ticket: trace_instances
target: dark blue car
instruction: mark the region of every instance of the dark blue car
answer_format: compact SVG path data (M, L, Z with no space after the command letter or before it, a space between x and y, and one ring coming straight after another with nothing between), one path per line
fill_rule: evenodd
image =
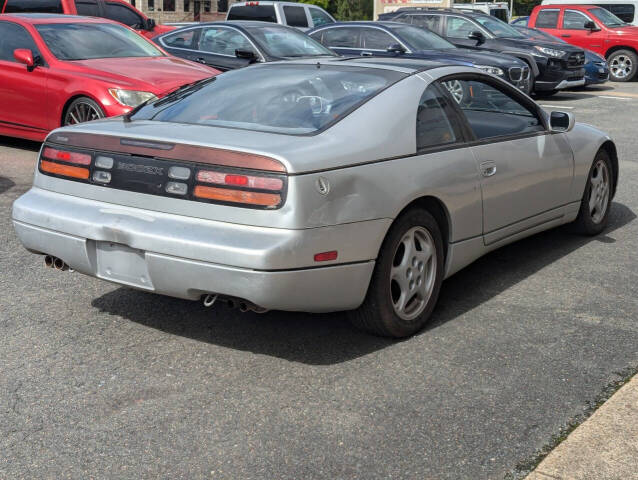
M340 54L346 56L375 56L400 57L430 60L476 67L484 71L499 76L528 94L532 85L530 67L524 62L514 57L503 54L459 48L431 31L399 22L340 22L319 27L306 33L311 37Z
M607 82L609 78L609 67L605 58L592 51L584 50L585 56L585 62L584 66L585 72L585 85L598 84ZM565 44L566 42L560 38L552 35L541 30L522 26L522 24L516 24L510 23L518 30L529 38L533 39L537 39L544 42L552 42Z

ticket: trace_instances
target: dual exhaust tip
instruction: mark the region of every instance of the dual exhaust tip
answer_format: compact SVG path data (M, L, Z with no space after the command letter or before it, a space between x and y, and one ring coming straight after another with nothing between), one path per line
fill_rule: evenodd
M57 257L50 255L45 255L45 266L49 268L53 268L57 270L64 271L73 271L63 260Z
M206 307L211 307L218 301L224 301L230 309L238 308L243 313L250 311L257 313L264 313L268 311L267 309L258 306L246 300L229 297L224 297L221 295L211 293L203 296L203 305Z

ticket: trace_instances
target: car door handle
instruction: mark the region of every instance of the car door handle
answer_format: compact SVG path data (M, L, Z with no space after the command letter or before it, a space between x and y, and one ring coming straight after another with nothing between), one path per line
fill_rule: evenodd
M372 52L364 51L362 53L361 51L361 56L373 56L373 53Z
M492 161L487 161L480 163L480 169L481 175L485 177L489 177L493 176L496 172L497 168L496 167L496 163Z
M566 38L568 38L572 36L569 34L561 34L561 37Z

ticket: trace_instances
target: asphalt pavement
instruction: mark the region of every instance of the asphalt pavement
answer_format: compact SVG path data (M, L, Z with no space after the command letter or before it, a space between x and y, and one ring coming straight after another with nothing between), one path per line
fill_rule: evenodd
M0 137L0 479L118 478L223 479L495 479L523 477L567 426L589 413L618 380L634 373L638 366L638 137L637 133L638 82L562 94L540 100L549 109L565 108L578 119L609 131L618 143L621 179L606 232L595 239L576 236L564 228L546 232L491 253L446 281L430 328L404 342L381 339L352 330L342 314L316 315L273 312L257 315L144 293L76 274L44 268L42 257L29 254L19 245L10 222L11 203L30 186L39 144Z

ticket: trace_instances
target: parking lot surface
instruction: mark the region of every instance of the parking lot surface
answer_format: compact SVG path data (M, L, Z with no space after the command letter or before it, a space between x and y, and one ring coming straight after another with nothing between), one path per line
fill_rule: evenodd
M540 234L492 253L445 281L432 325L412 339L396 342L353 331L342 314L314 315L273 312L260 315L142 293L77 274L44 268L43 258L28 253L19 245L10 222L11 203L30 186L39 145L0 137L0 478L52 478L377 479L479 479L521 476L538 451L597 400L611 382L636 370L638 363L638 221L638 175L636 121L638 82L559 94L539 101L549 109L567 109L579 120L609 131L618 144L621 174L607 232L596 238L577 237L564 228Z

